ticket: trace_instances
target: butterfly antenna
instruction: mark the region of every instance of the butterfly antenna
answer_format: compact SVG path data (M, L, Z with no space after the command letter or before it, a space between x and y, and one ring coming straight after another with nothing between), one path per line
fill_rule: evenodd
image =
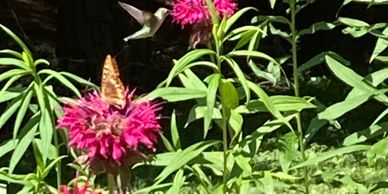
M124 50L128 48L128 43L126 43L122 49L115 54L113 58L115 58L121 54Z

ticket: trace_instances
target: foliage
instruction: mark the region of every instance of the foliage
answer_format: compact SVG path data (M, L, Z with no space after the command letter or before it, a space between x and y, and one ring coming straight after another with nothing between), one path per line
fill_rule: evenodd
M21 193L31 192L36 193L46 190L52 190L51 186L44 181L54 166L57 174L57 186L61 185L61 165L60 160L67 156L61 156L59 148L62 141L66 143L66 138L60 141L58 135L59 131L55 130L55 119L63 113L60 104L61 97L56 94L54 90L55 86L49 83L55 78L58 83L62 84L80 97L80 91L69 80L73 80L80 83L95 86L93 84L75 75L65 72L58 72L45 68L39 68L43 65L49 65L49 62L43 59L34 60L31 52L28 48L17 36L4 26L0 25L1 29L16 42L22 48L21 52L8 49L1 50L0 64L5 71L0 75L0 80L5 83L0 91L1 100L0 101L6 105L2 115L0 117L0 128L4 128L7 124L13 121L12 136L9 140L3 142L0 148L2 157L8 153L12 152L11 158L8 166L1 169L2 174L1 179L5 181L24 185ZM28 174L14 174L15 169L24 155L28 152L31 144L36 164L36 171ZM65 133L62 137L66 137Z
M148 100L163 99L172 110L169 124L162 127L169 130L159 136L163 143L163 151L153 156L152 161L134 164L132 176L147 177L150 181L135 185L135 193L345 193L383 193L387 191L386 181L388 177L386 172L388 139L386 135L388 127L386 119L388 112L387 84L388 72L387 68L388 22L371 22L366 18L354 18L341 14L341 10L352 4L365 4L366 8L387 6L386 0L344 0L332 21L315 21L300 28L298 15L316 4L315 0L268 0L269 5L278 15L265 15L253 7L243 7L231 16L227 14L222 15L212 0L205 0L212 25L205 25L210 34L194 44L206 44L190 50L180 58L172 61L173 65L167 77L155 89L145 96ZM61 160L67 156L60 152L60 146L67 142L67 134L56 130L54 121L62 114L61 102L66 99L55 94L56 84L60 84L80 98L81 94L72 81L93 86L93 84L75 75L65 72L58 72L40 66L49 63L42 59L34 60L31 52L19 38L4 26L0 27L22 47L22 52L6 49L0 51L0 64L3 71L0 75L0 82L4 82L0 91L0 103L4 104L4 110L0 118L0 128L11 128L13 137L1 143L0 157L10 156L10 165L0 169L0 179L7 182L24 185L21 193L57 192L58 188L62 183ZM331 34L336 31L341 33L343 37L358 40L365 38L373 41L373 48L368 59L355 64L351 57L336 49L322 49L305 61L300 44L304 38L317 36L318 32ZM353 126L349 130L345 121L358 122L350 115L368 112L369 103L374 103L380 108L370 123L364 117L362 123L367 123L367 127ZM99 183L104 187L106 180L99 180L90 172L88 166L79 166L75 163L67 164L79 171L84 182ZM31 150L37 166L33 172L23 174L17 170L23 158ZM289 52L272 53L263 46L266 39L282 39L282 47L290 48ZM311 84L323 93L333 90L336 95L324 94L325 99L308 90ZM54 167L56 171L57 189L47 179ZM333 148L311 142L328 138ZM340 88L329 88L334 81ZM282 88L286 92L279 92L276 88ZM357 65L363 66L363 71L359 70Z

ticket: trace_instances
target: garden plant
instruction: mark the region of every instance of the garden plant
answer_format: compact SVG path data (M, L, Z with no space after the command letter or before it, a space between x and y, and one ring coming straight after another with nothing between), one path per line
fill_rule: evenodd
M388 102L386 80L388 76L388 16L381 16L382 20L359 17L348 17L344 10L357 5L365 11L388 10L388 0L341 0L329 20L308 22L299 14L312 10L319 0L259 0L271 7L265 12L253 6L246 6L244 0L173 0L166 3L167 7L149 17L144 14L143 28L125 41L141 41L154 38L163 23L170 22L187 35L185 40L188 46L183 55L171 61L167 76L150 91L138 91L136 85L124 84L122 78L126 76L118 67L125 65L115 60L126 48L118 53L105 53L99 83L94 83L87 78L54 67L47 59L34 59L34 54L23 40L6 26L0 24L2 40L17 43L17 48L0 48L0 130L0 181L9 193L48 193L81 194L124 193L213 194L301 193L388 193L388 166L387 110ZM344 49L330 48L306 40L324 35L328 38L347 39L371 50L361 59L345 51L355 49L345 44ZM313 44L314 50L306 52L306 44ZM150 17L159 21L155 29ZM268 44L276 48L268 50Z

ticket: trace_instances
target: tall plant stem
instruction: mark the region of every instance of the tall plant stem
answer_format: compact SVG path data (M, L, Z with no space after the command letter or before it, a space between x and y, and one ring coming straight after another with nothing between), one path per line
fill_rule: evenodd
M114 176L110 173L107 174L108 183L108 187L109 193L113 193L115 188L115 180Z
M227 129L226 119L224 116L225 121L223 121L223 155L224 158L223 163L223 167L224 171L223 176L223 185L224 183L223 193L226 194L228 189L227 188L227 179L228 173L227 166L228 150L227 133L228 132Z
M300 97L299 90L299 75L297 63L297 39L296 22L295 17L296 19L295 0L291 0L290 3L291 25L292 41L292 62L293 68L294 88L294 92L296 97ZM298 135L299 143L303 161L306 161L305 147L303 137L302 124L301 119L301 115L299 112L296 117ZM304 166L304 174L305 194L309 194L309 179L308 168Z
M56 172L57 186L58 190L59 190L62 183L62 176L61 169L62 171L61 164L61 160L59 160L56 164L56 168L57 174ZM54 130L54 142L58 155L59 158L60 149L59 151L60 148L59 145L58 135L56 130Z

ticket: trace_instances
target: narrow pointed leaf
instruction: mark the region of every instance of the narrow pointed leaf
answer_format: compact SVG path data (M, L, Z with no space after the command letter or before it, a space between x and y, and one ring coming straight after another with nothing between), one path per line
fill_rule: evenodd
M9 169L9 173L13 174L12 173L14 169L19 162L22 157L25 153L27 149L31 143L35 135L36 129L38 127L34 126L36 127L31 128L29 132L19 141L17 146L16 146L15 150L12 155L10 161Z
M197 99L205 97L207 95L206 91L201 90L191 89L179 87L169 87L165 88L158 88L153 91L144 97L150 100L152 100L158 98L162 98L170 102L175 102L188 100L193 99Z
M22 101L21 105L17 114L16 117L13 130L13 138L16 138L17 135L22 122L24 118L30 104L31 99L33 94L33 91L31 87L29 87L25 93L25 95Z
M68 88L72 91L79 97L81 97L81 95L78 89L68 80L62 75L59 73L55 71L48 69L43 69L38 72L38 74L45 74L52 75L62 84Z

